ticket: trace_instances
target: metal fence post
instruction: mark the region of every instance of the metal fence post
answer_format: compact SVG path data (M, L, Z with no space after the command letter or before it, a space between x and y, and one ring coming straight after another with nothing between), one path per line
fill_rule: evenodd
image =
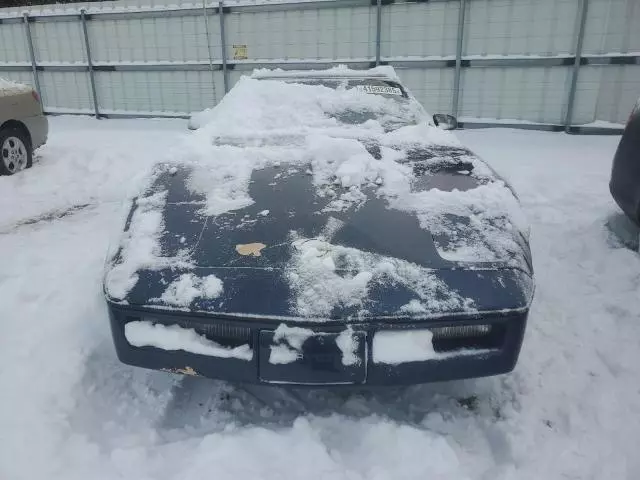
M205 33L207 45L207 49L208 55L212 86L213 97L213 101L214 105L217 104L217 96L215 80L215 75L213 63L213 57L212 53L209 27L207 9L206 4L206 0L203 0L202 4L203 8L203 16L205 29Z
M459 106L460 85L461 75L462 53L463 46L464 26L467 0L460 0L459 10L457 38L456 57L455 69L454 84L452 103L452 113L454 116L458 116Z
M377 0L376 7L376 35L375 58L375 65L378 66L381 61L381 30L382 8L382 0Z
M224 10L224 2L220 0L219 5L220 33L221 37L221 51L223 77L225 93L229 91L228 69L227 66L226 41L225 29Z
M94 110L96 119L100 118L97 96L91 52L87 26L86 19L86 13L85 9L81 9L80 14L84 38L87 60L88 69L93 101Z
M565 121L565 132L570 133L573 115L578 76L582 57L582 52L588 8L588 0L580 0L578 14L578 21L579 21L576 39L575 50L575 57L567 105Z
M37 69L37 64L35 56L34 46L30 28L30 21L28 13L25 12L23 15L23 19L25 28L25 32L30 56L34 81L34 87L39 96L41 100L42 105L44 105Z

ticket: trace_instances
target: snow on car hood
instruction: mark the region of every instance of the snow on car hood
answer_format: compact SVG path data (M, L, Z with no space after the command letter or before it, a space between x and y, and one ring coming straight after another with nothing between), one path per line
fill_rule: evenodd
M190 135L188 151L173 164L158 167L146 190L133 207L125 233L107 270L105 288L112 300L186 309L212 309L232 313L251 281L254 288L275 289L287 305L277 309L267 302L272 314L320 318L338 317L347 310L354 315L391 315L395 312L424 315L489 307L463 289L462 276L448 277L437 272L507 268L529 272L528 249L523 242L529 231L512 190L451 134L433 127L419 105L357 90L243 78L216 108L206 113L206 125ZM387 133L379 121L342 125L333 114L343 108L376 112L378 118L411 118L407 125ZM402 291L393 307L379 305L391 286ZM222 294L214 299L205 289L213 282ZM184 298L179 297L184 278L190 279ZM160 285L152 292L143 287L153 283Z

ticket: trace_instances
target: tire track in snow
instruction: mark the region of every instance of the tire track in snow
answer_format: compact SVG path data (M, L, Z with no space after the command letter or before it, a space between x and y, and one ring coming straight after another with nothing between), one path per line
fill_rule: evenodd
M43 223L50 223L75 214L89 207L93 207L94 205L87 203L74 205L64 209L57 209L49 211L37 216L18 221L6 227L0 227L0 235L12 233L21 227L37 225Z

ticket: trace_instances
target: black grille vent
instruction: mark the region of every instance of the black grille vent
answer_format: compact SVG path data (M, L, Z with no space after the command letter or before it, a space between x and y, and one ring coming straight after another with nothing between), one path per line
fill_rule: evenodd
M247 344L252 347L252 339L251 328L237 325L220 319L213 318L207 321L193 320L187 320L176 318L165 321L161 318L146 317L141 319L164 325L177 325L186 329L193 329L199 334L223 346L230 347L234 347Z
M498 349L502 347L504 343L506 331L504 324L498 323L491 324L436 327L431 329L433 336L432 342L435 352L451 352L464 349L474 349L478 350L489 349Z

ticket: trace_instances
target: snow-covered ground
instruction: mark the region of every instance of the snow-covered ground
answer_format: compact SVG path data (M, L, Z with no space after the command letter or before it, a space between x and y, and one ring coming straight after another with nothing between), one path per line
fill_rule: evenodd
M618 246L603 226L608 214L616 210L607 190L608 176L618 137L586 137L529 131L481 130L459 132L458 137L509 179L518 192L532 225L532 245L537 281L537 291L520 361L513 374L494 378L436 384L386 391L281 391L143 370L119 364L113 349L101 289L101 276L107 245L122 223L122 202L151 163L181 154L187 122L170 120L96 120L85 118L51 117L50 141L40 152L32 169L11 177L0 177L0 458L0 479L242 479L421 479L640 479L640 458L636 453L640 432L640 256Z

